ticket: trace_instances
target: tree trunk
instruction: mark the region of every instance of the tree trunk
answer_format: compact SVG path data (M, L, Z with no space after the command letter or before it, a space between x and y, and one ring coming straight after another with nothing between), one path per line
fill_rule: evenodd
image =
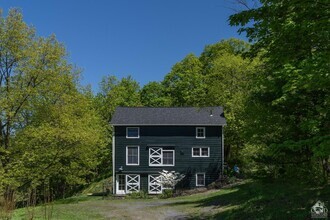
M6 212L10 212L10 211L14 210L15 206L14 193L15 191L9 186L6 187L3 197L4 195L4 208Z

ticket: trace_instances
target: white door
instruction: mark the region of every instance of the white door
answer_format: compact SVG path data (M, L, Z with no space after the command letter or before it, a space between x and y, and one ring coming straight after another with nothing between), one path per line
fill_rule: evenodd
M121 174L120 175L116 175L116 194L122 195L125 194L126 184L126 180L125 175Z

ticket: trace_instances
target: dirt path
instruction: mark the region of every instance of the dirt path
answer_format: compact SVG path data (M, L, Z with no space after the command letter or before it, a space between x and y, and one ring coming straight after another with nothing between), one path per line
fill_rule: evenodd
M163 201L150 199L146 201L135 200L115 202L111 201L105 201L103 205L105 209L102 210L101 213L105 218L109 219L146 220L180 220L187 219L187 213L182 213L176 210L169 205L174 202L167 201Z

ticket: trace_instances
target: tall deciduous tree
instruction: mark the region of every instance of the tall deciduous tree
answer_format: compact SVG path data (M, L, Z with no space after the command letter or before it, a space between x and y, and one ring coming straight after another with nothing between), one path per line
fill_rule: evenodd
M225 144L225 158L228 163L237 163L242 161L240 153L246 142L246 138L244 137L244 133L247 126L246 115L246 108L249 104L248 99L251 92L251 84L252 84L259 65L258 59L251 60L249 59L244 59L241 54L236 54L233 50L228 52L224 51L216 58L212 61L207 75L208 89L207 103L212 106L217 105L223 105L227 122L227 126L225 128L225 135L226 139ZM222 44L228 44L225 40Z
M240 32L245 32L250 41L254 42L249 55L254 56L261 54L265 69L260 76L255 88L255 94L253 98L255 102L254 108L264 111L259 114L254 114L255 118L250 121L256 122L262 127L276 127L282 129L276 129L274 133L269 129L259 130L258 136L268 137L265 143L270 144L268 162L272 162L281 168L283 172L290 170L286 168L302 168L306 171L320 168L318 162L322 163L324 172L330 174L329 163L330 148L324 148L330 145L329 131L330 127L330 120L328 112L330 108L330 89L329 60L330 54L329 29L329 4L326 0L309 1L261 0L261 6L258 8L246 10L231 16L230 21L231 25L241 26Z
M144 85L140 92L140 94L141 102L143 106L154 107L161 107L170 106L171 102L171 98L165 94L165 88L163 84L158 82L149 82L148 84Z
M107 134L107 146L108 150L103 156L102 164L98 167L104 177L108 177L112 172L112 161L110 155L111 151L111 147L112 129L109 123L111 119L116 107L121 106L141 106L140 97L139 91L140 89L138 82L134 80L131 76L125 77L119 80L114 76L107 76L102 79L100 86L100 91L94 99L94 105L102 119L103 123L103 127L106 128Z
M165 94L171 98L171 106L202 106L205 101L206 87L205 78L202 74L202 64L198 58L194 54L189 54L181 61L175 64L172 68L171 72L166 75L162 83L165 87Z
M131 76L125 77L119 80L114 76L107 76L102 79L100 86L100 91L97 95L96 99L96 103L101 114L106 121L110 122L112 115L114 112L116 107L121 106L127 106L125 107L134 106L141 106L140 97L139 93L140 87L137 81L134 80Z
M77 88L77 73L66 60L66 53L64 47L53 36L46 38L37 37L34 29L28 26L23 22L22 15L18 10L13 9L9 11L7 18L0 16L0 161L0 191L8 202L13 200L14 191L30 187L37 187L46 182L49 184L53 181L62 181L58 183L53 183L52 188L61 185L82 183L84 179L95 167L98 162L96 155L100 153L104 146L104 133L98 116L94 110L88 98L80 93Z
M214 44L208 45L205 47L199 58L203 65L203 69L202 73L207 75L208 74L209 74L213 66L214 61L219 57L223 57L228 54L231 55L241 55L249 50L250 46L247 42L238 39L232 38L231 38L227 40L222 40Z
M226 138L225 145L226 161L230 163L237 163L242 161L240 153L246 142L243 134L246 126L246 120L245 109L248 104L247 101L250 94L255 75L259 65L258 59L243 59L243 53L249 51L250 45L242 40L234 39L228 39L211 45L207 45L199 57L192 54L187 55L183 60L174 65L171 72L166 75L161 85L153 83L147 85L142 89L141 96L142 100L146 99L156 101L158 105L160 100L170 100L170 105L175 106L215 106L219 105L224 107L228 125L225 128Z

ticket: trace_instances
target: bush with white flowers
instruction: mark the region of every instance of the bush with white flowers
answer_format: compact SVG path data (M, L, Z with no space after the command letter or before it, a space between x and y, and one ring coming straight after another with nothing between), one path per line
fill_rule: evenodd
M174 189L175 185L182 180L185 176L184 174L181 174L177 172L173 171L168 171L164 170L158 173L160 173L160 176L156 178L156 181L160 184L162 184L162 188L165 189Z

